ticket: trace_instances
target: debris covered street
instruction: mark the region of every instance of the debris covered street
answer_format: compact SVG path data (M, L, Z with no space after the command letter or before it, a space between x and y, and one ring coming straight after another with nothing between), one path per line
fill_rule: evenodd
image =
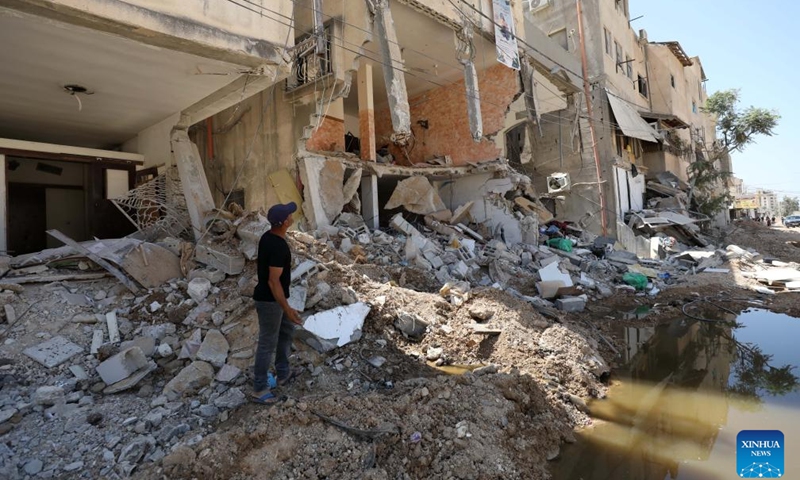
M762 246L764 254L735 246L693 254L675 253L662 260L641 260L611 246L592 252L574 227L540 229L576 242L571 254L543 245L520 244L507 251L500 242L477 243L467 254L450 236L395 218L391 231L366 231L355 215L342 214L338 224L313 233L290 233L289 242L296 255L291 300L303 312L308 330L298 332L293 359L306 370L293 386L280 390L287 399L273 408L246 403L257 324L251 298L255 262L244 262L240 273L229 275L186 254L194 245L167 236L154 242L102 241L10 258L3 281L2 378L3 475L12 479L45 472L52 476L174 478L353 478L389 478L400 472L411 478L433 474L467 478L502 475L509 478L547 478L547 461L556 457L563 442L574 441L573 429L592 424L587 404L604 396L620 340L604 330L611 324L632 321L619 314L641 305L663 304L679 316L680 306L698 295L748 295L755 301L790 310L792 292L764 296L763 289L792 290L796 265L771 260L771 251L790 255L795 232L775 231L751 222L733 224L727 237ZM267 228L258 213L225 213L230 219L205 243L210 250L222 237L248 252L248 231ZM452 277L443 284L420 259L416 244L429 249ZM138 290L138 294L90 260L90 254L117 259L112 269ZM625 283L626 273L655 271L640 289ZM567 284L547 293L542 285L551 274ZM696 268L707 258L718 258L708 274ZM571 307L568 298L581 300L581 308ZM699 252L677 244L676 250Z
M722 406L729 395L800 394L789 353L777 363L776 347L755 334L784 339L800 314L800 199L766 187L794 184L774 149L748 165L757 175L733 164L784 129L778 110L750 105L752 92L772 95L774 89L713 83L720 79L748 80L716 58L704 64L698 54L723 58L742 37L737 28L697 38L729 38L704 44L671 26L658 2L517 0L79 0L13 0L0 6L1 62L0 97L0 479L495 479L558 479L559 475L628 478L622 463L585 442L607 425L621 437L608 445L632 458L640 478L677 478L677 464L715 452L726 463L734 456L716 436L734 434L726 410L705 427L709 435L672 457L656 444L680 430L662 415L674 389L702 404L709 386ZM698 14L679 19L695 32L719 27ZM634 452L638 438L650 438L662 463ZM764 410L750 424L783 421ZM571 455L597 453L576 469Z

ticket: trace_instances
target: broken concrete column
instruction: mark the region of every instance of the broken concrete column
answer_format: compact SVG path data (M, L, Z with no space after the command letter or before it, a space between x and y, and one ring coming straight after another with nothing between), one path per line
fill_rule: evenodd
M411 137L410 116L410 111L404 74L404 64L388 0L375 0L374 20L381 51L384 60L383 67L385 85L388 97L393 129L392 141L399 145L406 145Z
M377 148L376 143L373 88L373 84L372 65L362 60L357 74L358 82L359 133L360 151L360 156L362 160L376 160L376 152Z
M379 210L377 175L369 175L361 178L361 189L362 215L366 225L373 230L380 228L379 219Z
M480 96L478 78L477 73L473 59L475 54L472 39L472 24L468 18L464 17L462 30L457 33L458 44L459 48L457 54L457 58L464 68L466 99L470 129L474 141L479 143L482 139L482 116L480 106Z
M203 229L203 221L205 217L215 206L213 198L203 167L197 146L188 138L188 129L173 128L171 136L171 143L173 154L181 180L183 190L196 241L200 239Z

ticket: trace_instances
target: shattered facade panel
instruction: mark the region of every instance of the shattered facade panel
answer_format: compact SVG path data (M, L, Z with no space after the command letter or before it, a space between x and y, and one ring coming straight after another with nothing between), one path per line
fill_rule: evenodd
M478 144L473 141L467 116L466 91L463 79L445 87L437 87L410 99L412 124L414 139L406 149L411 164L420 163L437 156L451 156L454 166L495 159L504 155L492 138L504 129L506 111L521 90L516 72L502 65L497 65L478 72L480 90L484 137ZM390 144L392 130L389 108L375 112L377 148ZM408 164L403 149L390 145L391 153L402 164Z

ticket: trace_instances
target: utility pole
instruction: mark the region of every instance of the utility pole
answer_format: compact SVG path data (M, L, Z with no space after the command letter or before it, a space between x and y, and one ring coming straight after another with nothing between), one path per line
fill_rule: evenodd
M584 90L590 133L590 138L592 146L596 169L596 178L600 204L601 222L603 236L607 236L607 220L606 203L602 180L599 153L597 147L596 136L593 119L592 106L587 57L582 15L581 0L576 0L578 23L578 27L581 50L582 72L583 76Z

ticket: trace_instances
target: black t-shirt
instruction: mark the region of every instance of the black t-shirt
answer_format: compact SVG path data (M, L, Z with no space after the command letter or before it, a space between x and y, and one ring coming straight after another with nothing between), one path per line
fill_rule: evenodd
M281 237L270 232L266 232L261 238L259 242L257 263L258 273L258 282L253 295L254 300L272 302L277 301L269 287L269 267L282 267L283 271L280 277L280 281L285 297L289 299L289 290L291 279L291 253L287 242Z

